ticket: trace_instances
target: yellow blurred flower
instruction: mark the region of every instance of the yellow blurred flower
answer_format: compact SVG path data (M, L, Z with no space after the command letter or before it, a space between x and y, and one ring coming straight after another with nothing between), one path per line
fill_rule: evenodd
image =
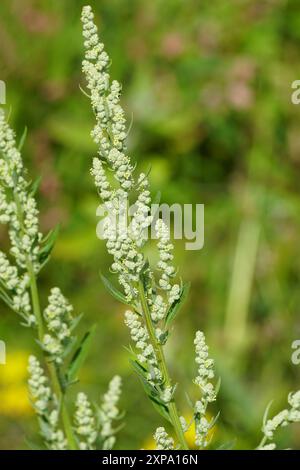
M7 354L6 359L6 364L1 366L0 367L0 415L13 416L27 415L32 413L32 408L29 401L26 381L27 377L27 365L29 352L25 350L17 350Z
M6 365L1 366L0 381L0 386L23 381L26 380L27 374L27 367L29 352L24 350L18 350L8 353L7 352L6 361Z
M17 416L30 415L32 412L32 408L28 396L28 390L26 385L13 385L5 388L0 388L0 415L7 416Z

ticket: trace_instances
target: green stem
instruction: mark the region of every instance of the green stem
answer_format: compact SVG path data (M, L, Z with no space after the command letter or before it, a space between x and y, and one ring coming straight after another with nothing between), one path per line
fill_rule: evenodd
M267 441L267 437L265 436L264 435L260 443L257 448L258 450L265 445Z
M151 343L155 351L156 355L164 380L166 387L171 387L171 380L168 371L162 345L158 343L155 333L154 327L152 322L151 317L142 282L140 280L139 285L139 293L144 317ZM180 420L176 404L173 397L173 399L168 405L170 416L171 421L181 448L185 450L189 450L184 434Z
M65 393L59 379L58 372L53 362L47 361L46 360L54 392L60 404L61 415L65 433L68 441L69 447L72 450L77 450L78 448L74 435L70 418L65 401ZM41 312L40 303L37 285L36 278L31 260L27 259L27 265L28 273L30 277L30 286L33 309L37 324L39 341L42 343L44 335L44 326Z
M46 360L54 392L60 404L60 410L64 429L68 442L70 450L77 450L78 448L74 435L70 418L65 401L65 393L59 379L58 371L53 363ZM30 279L30 287L33 310L36 319L38 332L38 338L41 344L43 342L44 334L44 325L40 305L39 295L37 285L36 277L31 259L27 255L27 269ZM23 232L25 232L23 225L23 212L17 191L14 191L13 195L17 209L17 215Z

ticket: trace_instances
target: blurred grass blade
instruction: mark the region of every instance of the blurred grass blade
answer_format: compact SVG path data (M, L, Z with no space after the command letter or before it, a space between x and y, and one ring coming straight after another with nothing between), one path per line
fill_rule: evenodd
M242 222L240 227L235 254L229 294L226 312L225 323L225 336L227 344L230 349L232 356L237 357L238 353L246 344L246 331L248 312L254 275L259 241L260 226L256 221L247 219Z

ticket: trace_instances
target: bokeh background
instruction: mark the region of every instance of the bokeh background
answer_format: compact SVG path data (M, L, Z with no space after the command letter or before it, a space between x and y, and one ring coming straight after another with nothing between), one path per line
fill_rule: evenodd
M291 103L291 83L300 77L300 6L298 0L184 0L98 0L89 2L94 7L102 38L112 59L111 75L123 83L123 102L129 121L133 122L128 141L129 151L141 170L150 167L153 193L162 189L162 201L168 203L205 203L205 245L202 251L185 251L183 241L176 241L176 262L180 267L180 276L192 282L191 295L177 321L167 353L173 376L181 383L177 393L182 414L188 417L190 413L184 391L196 396L191 382L195 371L192 340L195 329L204 330L223 383L215 410L222 411L214 435L216 444L233 440L235 448L251 449L258 445L263 412L269 401L274 398L273 413L285 406L288 391L299 389L300 367L291 363L292 341L300 338L300 268L299 245L300 213L300 107ZM42 274L40 286L44 302L51 286L60 285L79 313L85 312L83 328L98 322L97 335L81 376L82 387L95 400L101 397L111 376L118 372L124 379L122 408L126 410L125 425L119 435L118 448L151 448L153 431L162 421L148 402L128 362L128 333L123 323L124 307L111 298L99 280L99 269L107 273L110 261L105 252L104 243L96 238L96 210L98 203L89 170L95 148L89 135L94 120L88 102L78 87L85 84L81 73L82 45L80 19L82 0L0 0L0 77L7 85L7 109L11 114L10 120L20 136L26 124L29 130L23 156L33 176L42 176L39 198L42 230L46 231L60 222L61 232L51 261ZM31 332L21 326L18 318L0 305L0 337L7 342L7 366L0 366L0 449L26 449L26 439L37 440L37 425L28 401L26 387L26 364L28 356L36 348ZM277 433L279 446L300 448L300 426Z

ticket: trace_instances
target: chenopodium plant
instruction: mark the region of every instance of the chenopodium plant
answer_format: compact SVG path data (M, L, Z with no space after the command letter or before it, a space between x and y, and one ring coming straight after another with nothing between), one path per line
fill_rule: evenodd
M82 18L85 55L82 66L86 78L87 90L83 92L89 97L96 119L96 123L91 135L98 147L98 155L94 158L91 171L100 197L109 215L104 219L102 236L106 241L107 250L113 257L111 271L117 275L121 290L112 285L108 279L101 274L103 282L112 294L120 301L131 307L125 313L125 323L128 327L134 346L130 348L131 362L155 408L172 426L175 440L168 435L164 427L159 427L154 435L158 449L188 449L186 433L190 426L195 427L195 447L204 448L208 446L217 417L208 418L207 406L216 400L219 384L214 379L214 362L209 356L204 334L199 330L195 336L196 362L198 370L194 383L199 387L199 400L190 403L193 408L193 421L187 424L178 410L175 400L176 385L171 379L165 358L164 350L170 334L170 328L186 297L189 285L176 282L176 270L172 263L173 259L169 230L165 223L151 211L151 197L147 175L143 173L135 176L135 168L126 152L126 138L128 133L124 111L120 103L121 85L115 80L111 81L109 73L110 59L99 39L97 27L94 22L94 16L90 6L84 6L82 13ZM144 248L148 238L147 231L150 225L155 225L159 260L154 269L145 257ZM265 441L273 435L265 431L289 421L299 421L299 406L295 408L298 394L290 396L294 406L283 422L263 425L265 436L259 448L264 447Z
M127 135L125 115L120 103L121 86L116 80L111 82L108 71L110 60L99 39L91 7L85 6L82 13L84 44L86 50L83 62L83 71L86 77L88 92L96 119L96 124L91 134L99 149L98 156L93 159L92 173L100 197L110 215L104 220L103 233L109 253L113 256L112 271L117 274L122 291L117 289L102 275L105 284L118 299L132 307L125 312L125 323L129 329L135 348L130 350L132 364L141 379L148 395L155 407L173 426L179 448L188 449L185 435L188 425L178 411L175 401L175 393L176 385L171 381L165 358L164 349L169 336L170 327L186 296L189 285L179 285L175 280L176 270L172 263L173 257L173 249L168 228L161 218L155 223L159 260L155 272L142 252L147 239L147 230L153 222L151 211L151 197L147 175L142 173L135 178L134 167L126 153L126 139ZM213 360L208 357L208 351L203 333L198 331L195 340L198 374L195 380L201 391L203 397L194 404L194 420L196 427L196 444L200 447L207 445L207 435L214 422L206 419L207 405L216 399L217 387L213 385ZM159 428L155 434L159 448L170 447L172 439L165 436L165 429ZM130 214L129 199L134 200L135 210ZM115 185L108 176L109 170L115 176Z
M6 226L11 247L8 255L0 250L0 297L11 309L21 316L23 325L34 330L48 370L47 376L39 360L34 356L30 356L28 369L29 373L29 389L31 401L37 415L41 433L45 446L53 450L111 448L114 444L116 430L112 424L120 415L117 405L120 395L121 379L117 376L112 379L100 405L92 405L84 393L78 393L72 417L67 400L67 393L71 385L77 382L78 373L87 353L95 329L94 327L79 340L74 334L82 315L73 315L73 308L57 286L51 289L48 299L48 305L42 310L37 279L40 272L49 259L57 234L57 228L44 237L39 231L37 206L35 198L38 182L29 182L26 178L26 173L20 152L25 136L17 146L14 133L8 124L3 109L0 109L0 223Z

